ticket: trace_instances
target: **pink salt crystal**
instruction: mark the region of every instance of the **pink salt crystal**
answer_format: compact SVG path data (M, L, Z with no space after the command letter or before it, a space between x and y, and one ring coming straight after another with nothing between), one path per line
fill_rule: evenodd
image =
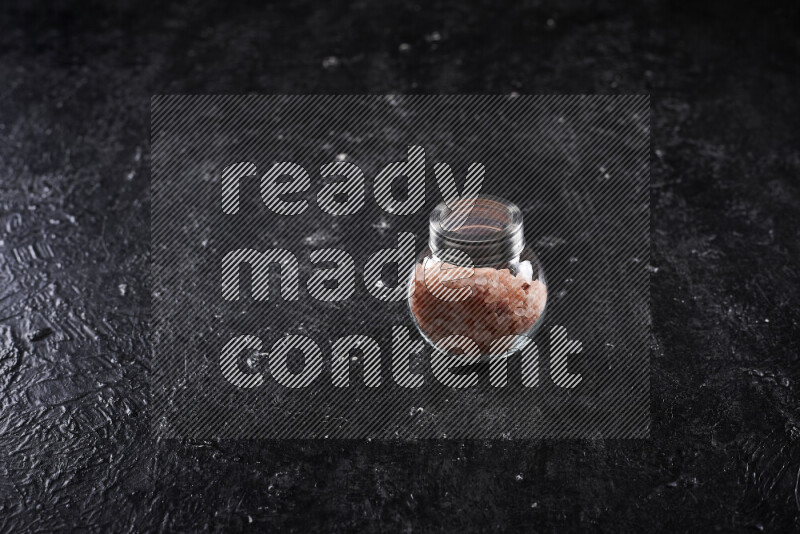
M410 298L411 308L422 331L435 343L444 338L453 334L469 337L477 344L482 354L489 354L492 342L504 336L524 334L535 324L546 306L547 288L538 280L529 281L522 274L512 275L508 269L476 268L470 277L442 282L442 269L454 267L450 265L432 265L426 270L420 262L415 269L414 291ZM464 301L450 302L434 296L446 294L446 288L471 287L472 295Z

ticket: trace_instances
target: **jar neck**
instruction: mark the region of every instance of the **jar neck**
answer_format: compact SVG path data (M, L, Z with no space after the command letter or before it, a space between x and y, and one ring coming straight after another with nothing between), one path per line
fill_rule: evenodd
M462 199L449 207L443 203L438 205L431 214L429 228L429 246L433 254L450 263L461 265L470 264L475 267L496 265L508 262L519 256L525 246L521 211L517 206L505 200L496 197L482 196L482 197Z

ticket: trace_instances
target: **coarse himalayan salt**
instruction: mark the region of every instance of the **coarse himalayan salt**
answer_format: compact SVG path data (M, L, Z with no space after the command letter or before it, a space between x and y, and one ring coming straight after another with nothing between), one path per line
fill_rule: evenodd
M538 280L527 280L522 274L512 275L509 269L475 268L472 276L455 279L452 271L448 274L445 269L460 269L452 265L430 262L426 270L421 263L417 263L411 287L410 305L421 330L435 343L450 335L459 335L471 338L477 345L482 355L490 354L493 341L505 336L524 334L535 324L544 310L547 298L547 287ZM473 294L464 300L452 302L436 297L463 287L470 287ZM507 346L500 345L501 350L507 350ZM447 274L443 285L442 276Z

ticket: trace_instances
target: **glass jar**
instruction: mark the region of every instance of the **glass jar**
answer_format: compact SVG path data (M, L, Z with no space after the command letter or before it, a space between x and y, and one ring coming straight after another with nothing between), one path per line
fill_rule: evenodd
M501 356L523 346L542 321L547 301L547 289L543 270L536 256L525 244L521 211L517 206L501 198L483 196L476 198L459 200L450 210L444 202L437 206L430 215L428 247L420 253L409 278L408 299L410 314L423 337L437 350L479 357Z

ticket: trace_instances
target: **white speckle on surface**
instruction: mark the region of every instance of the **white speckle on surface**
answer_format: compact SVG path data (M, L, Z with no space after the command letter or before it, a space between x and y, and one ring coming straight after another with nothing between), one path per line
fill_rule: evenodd
M118 285L118 289L121 296L126 296L127 292L127 284L123 283L122 283Z
M659 270L659 268L651 265L648 265L647 268L648 271L652 273L657 273Z
M346 161L348 157L349 156L345 153L339 153L341 154L337 154L336 159L338 161Z
M411 45L407 43L401 43L398 48L399 51L402 52L406 52L410 50L411 49Z
M524 478L522 474L520 473L515 476L515 480L518 481L522 481Z
M547 18L546 24L547 28L551 29L555 28L556 24L555 20L553 18L549 18L548 20Z
M313 246L318 245L324 243L330 239L330 235L323 230L317 230L310 235L305 237L303 240L305 244Z
M428 42L438 42L442 40L442 35L437 31L435 31L425 36L425 40Z
M391 225L385 219L381 219L378 223L373 224L372 227L376 229L382 234L388 229L389 229Z
M322 62L322 64L323 68L327 69L331 69L337 67L340 63L338 58L334 56L329 56L325 58L324 58Z

